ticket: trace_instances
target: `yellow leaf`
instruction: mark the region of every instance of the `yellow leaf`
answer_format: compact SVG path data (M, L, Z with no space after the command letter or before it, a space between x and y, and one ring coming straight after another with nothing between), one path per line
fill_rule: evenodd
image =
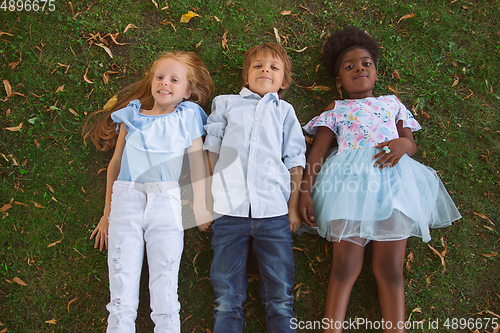
M12 127L4 128L4 130L14 131L18 131L23 127L23 123L21 122L18 126Z
M415 17L415 14L411 13L413 14L408 14L403 16L398 20L397 24L399 24L401 20L402 20Z
M27 284L22 280L18 277L14 277L12 281L22 286L27 286Z
M55 324L53 325L57 324L57 321L54 317L54 319L46 321L44 322L50 324Z
M128 24L125 29L124 32L124 33L128 30L132 28L133 28L137 29L138 27L132 24Z
M286 15L290 15L291 13L291 11L285 10L283 10L280 14L285 16Z
M12 96L12 88L8 80L3 80L3 83L7 94L7 98L8 97Z
M183 14L181 17L180 23L187 23L194 17L199 17L201 16L191 11L190 12L189 10L187 14Z
M111 109L117 102L117 95L115 95L109 100L108 101L103 108L105 110Z
M105 50L108 55L112 58L113 58L113 56L110 49L101 43L96 43L95 45L99 46Z

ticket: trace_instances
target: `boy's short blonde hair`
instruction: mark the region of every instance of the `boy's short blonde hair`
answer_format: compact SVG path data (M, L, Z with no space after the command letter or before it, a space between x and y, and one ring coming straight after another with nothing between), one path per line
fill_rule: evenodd
M248 73L252 62L256 55L262 52L270 52L273 57L282 61L284 65L284 76L282 84L285 88L278 91L279 98L284 95L285 89L288 88L292 81L292 60L288 55L286 51L280 44L270 42L266 42L261 44L254 46L246 51L244 56L243 69L242 75L245 86L247 86L246 82L248 81Z

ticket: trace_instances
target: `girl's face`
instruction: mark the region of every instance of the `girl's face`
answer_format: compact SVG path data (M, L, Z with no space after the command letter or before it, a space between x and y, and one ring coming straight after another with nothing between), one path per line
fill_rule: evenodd
M374 85L377 80L377 74L374 62L367 50L361 48L357 48L346 53L342 58L338 73L338 77L336 79L338 87L342 87L348 94L350 99L359 99L369 97L373 97L372 90Z
M174 59L168 58L158 62L155 69L151 85L151 92L155 102L154 108L159 112L164 113L168 113L173 112L178 104L190 97L191 93L187 76L187 70L182 63Z

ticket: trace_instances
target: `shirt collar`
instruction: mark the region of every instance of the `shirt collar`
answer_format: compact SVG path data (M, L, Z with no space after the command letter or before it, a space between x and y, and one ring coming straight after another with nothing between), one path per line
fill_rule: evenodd
M255 97L260 99L261 98L258 94L253 92L247 88L245 87L239 92L240 96L244 98L246 97L255 96ZM275 93L268 93L262 97L268 99L273 100L277 103L275 104L279 104L280 100L278 93L274 92Z

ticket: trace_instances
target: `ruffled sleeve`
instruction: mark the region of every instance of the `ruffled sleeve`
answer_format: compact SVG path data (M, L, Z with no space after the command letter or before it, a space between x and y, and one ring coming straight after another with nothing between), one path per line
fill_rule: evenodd
M404 104L403 105L395 95L394 97L398 106L397 111L398 109L395 120L397 124L401 119L403 122L403 127L405 127L410 128L412 132L420 130L421 128L420 124L419 124L411 113L406 107Z
M117 110L111 114L112 121L117 124L116 132L119 133L120 125L123 121L126 124L127 128L133 127L132 122L135 114L139 112L141 105L140 101L137 99L132 101L124 108Z
M325 126L329 128L333 131L335 132L334 125L335 127L335 118L333 110L329 110L331 111L326 111L310 120L303 128L308 134L312 134L315 135L317 131L317 128L321 126Z

